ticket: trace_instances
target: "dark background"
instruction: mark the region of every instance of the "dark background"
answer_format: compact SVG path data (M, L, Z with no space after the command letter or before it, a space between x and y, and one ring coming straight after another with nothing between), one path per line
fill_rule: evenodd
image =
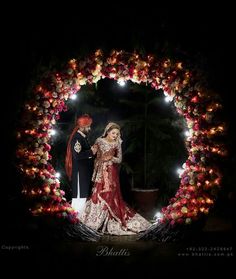
M113 6L97 4L95 9L84 4L78 5L70 3L62 5L58 4L52 7L37 3L33 7L29 6L16 5L11 9L7 10L7 19L2 21L3 50L2 55L4 63L3 73L4 83L4 109L9 110L6 127L13 126L20 106L24 101L31 83L36 81L45 70L52 69L74 57L82 56L98 48L108 51L112 49L124 49L128 51L138 50L144 53L160 54L180 59L190 65L195 65L206 73L208 81L213 89L222 96L225 107L225 117L230 120L234 118L233 103L233 67L235 55L235 45L233 41L234 31L234 24L233 10L230 5L224 5L216 4L208 6L204 5L200 2L191 6L186 4L162 5L158 2L156 7L152 4L127 6L121 2Z
M191 5L187 4L170 4L165 7L159 3L153 4L144 2L141 6L135 4L128 6L121 3L102 5L93 8L93 4L80 6L69 2L62 5L56 4L51 7L36 2L33 7L28 6L16 5L6 10L7 19L3 20L1 26L3 38L2 43L2 58L4 62L3 73L2 101L3 145L4 163L3 174L7 181L3 183L3 205L4 219L9 224L13 220L16 212L12 212L12 203L16 194L20 192L17 177L14 169L15 131L18 121L18 113L27 95L31 83L39 78L42 72L57 66L71 58L85 54L98 48L106 50L113 49L124 49L128 51L139 50L145 53L161 53L170 57L178 58L192 65L196 65L204 71L211 88L221 95L224 106L224 117L228 125L228 133L226 141L230 151L227 163L227 179L226 188L222 195L223 200L218 209L223 217L233 219L235 207L228 201L228 194L232 193L235 203L235 137L234 133L235 125L235 112L233 98L235 83L235 46L233 42L235 34L233 8L228 4L213 4L208 7L200 2ZM219 237L218 245L224 244L228 235L223 233ZM18 242L13 238L8 244ZM19 238L15 234L15 239Z

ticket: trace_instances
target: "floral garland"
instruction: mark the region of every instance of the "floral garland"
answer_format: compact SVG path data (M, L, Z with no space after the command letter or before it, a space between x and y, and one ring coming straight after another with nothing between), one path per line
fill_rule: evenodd
M167 59L158 60L153 56L143 57L137 53L127 53L123 51L112 51L106 58L100 50L83 60L79 61L74 59L69 62L63 71L48 74L33 91L33 98L24 106L22 126L17 135L19 140L17 155L19 168L23 175L23 194L31 198L33 204L30 209L33 215L49 214L57 217L66 218L75 223L79 221L74 210L64 197L65 193L60 188L60 182L56 176L55 170L49 162L51 158L50 151L50 143L52 128L60 117L60 113L67 110L66 102L68 98L77 93L83 85L97 83L100 79L107 78L113 79L119 82L131 81L138 84L143 83L150 85L156 90L163 89L165 95L173 101L178 113L185 118L189 131L189 135L186 140L186 145L188 152L188 158L183 167L183 171L180 177L180 186L174 197L170 199L170 204L162 209L163 217L161 222L180 223L189 224L193 221L208 213L215 201L217 191L220 187L222 176L216 162L219 156L226 156L225 147L216 140L224 133L225 124L220 122L215 116L222 106L214 95L201 88L200 84L196 82L191 72L183 69L182 62L175 63Z

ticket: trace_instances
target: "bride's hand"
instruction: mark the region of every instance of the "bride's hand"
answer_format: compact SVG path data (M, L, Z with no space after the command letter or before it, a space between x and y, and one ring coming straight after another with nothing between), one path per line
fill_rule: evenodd
M111 152L109 151L105 153L102 155L102 161L109 161L113 158L114 154L114 152Z
M97 145L93 145L91 148L91 149L93 153L94 156L96 154L98 150L98 146Z
M111 155L103 155L102 158L103 161L109 161L114 157Z

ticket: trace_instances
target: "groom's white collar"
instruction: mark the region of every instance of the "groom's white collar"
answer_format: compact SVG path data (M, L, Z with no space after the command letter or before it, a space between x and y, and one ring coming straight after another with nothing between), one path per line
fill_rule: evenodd
M82 131L79 130L76 132L80 133L83 137L87 137L86 136Z

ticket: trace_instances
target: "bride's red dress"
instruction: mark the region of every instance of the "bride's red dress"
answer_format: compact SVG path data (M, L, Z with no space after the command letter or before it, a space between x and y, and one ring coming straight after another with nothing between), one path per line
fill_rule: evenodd
M104 138L98 138L95 144L97 145L98 149L94 167L93 180L94 184L91 197L89 199L86 203L85 209L81 216L80 220L85 224L95 230L115 235L122 235L133 234L145 230L150 227L151 223L150 223L126 204L122 198L120 189L119 176L119 170L118 166L122 159L121 141L110 143ZM113 158L108 161L103 161L101 157L105 154L114 154Z

